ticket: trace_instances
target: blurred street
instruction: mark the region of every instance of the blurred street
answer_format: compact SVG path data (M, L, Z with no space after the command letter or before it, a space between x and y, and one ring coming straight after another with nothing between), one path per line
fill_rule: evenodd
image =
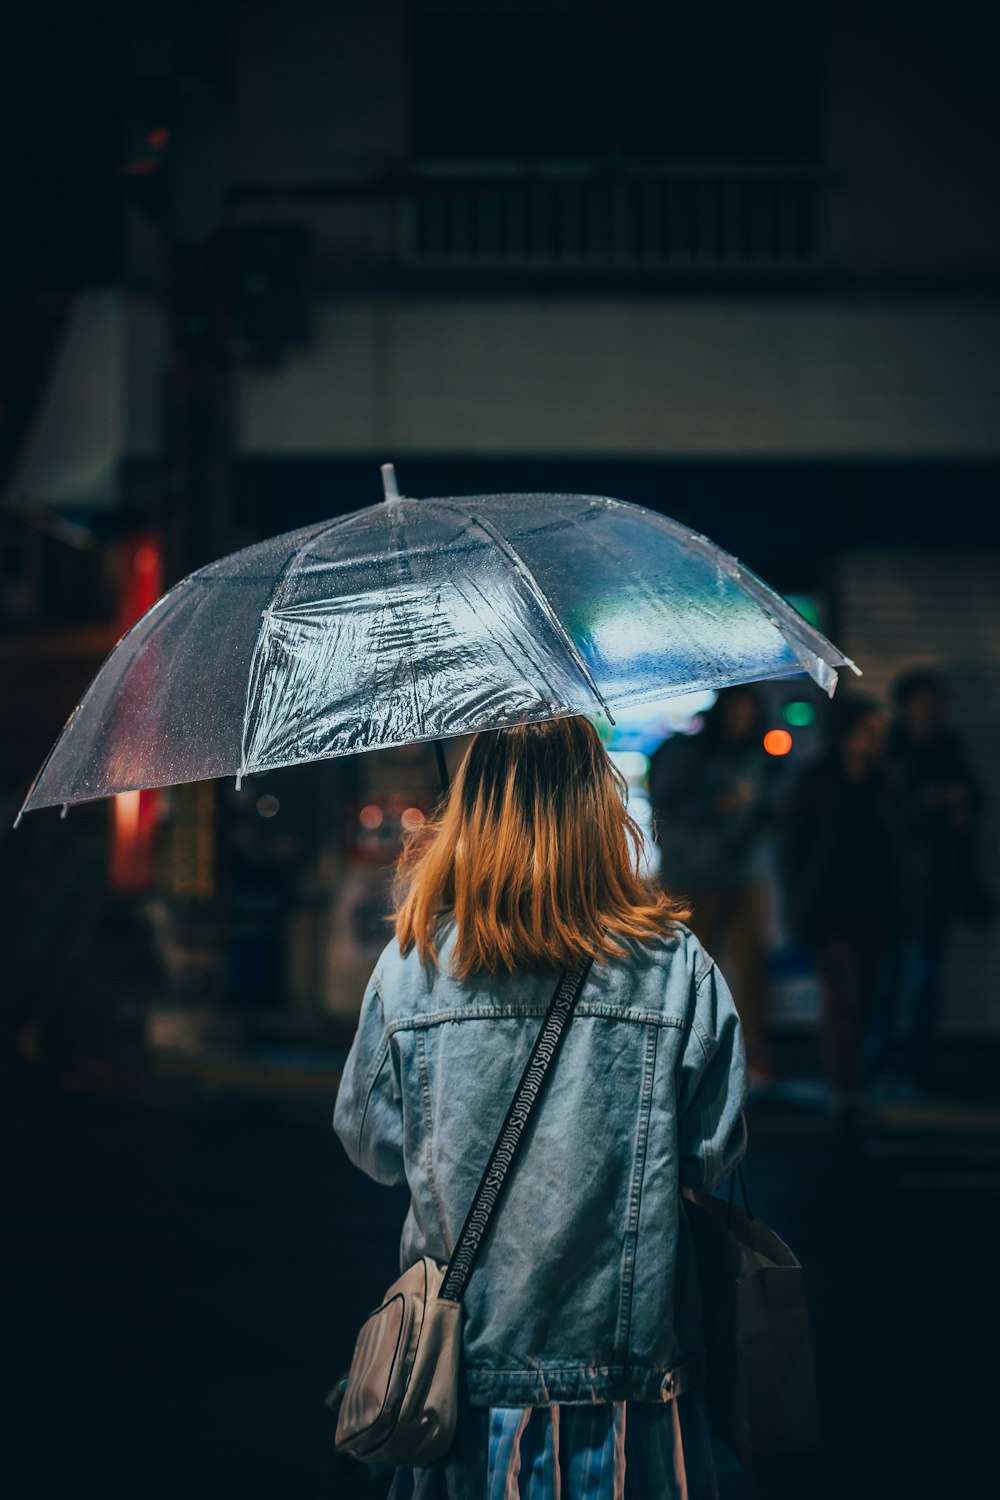
M819 1471L750 1483L733 1466L720 1470L720 1500L977 1500L992 1492L1000 1330L992 1268L1000 1173L1000 206L1000 7L821 0L386 0L117 0L109 7L15 2L4 14L0 196L10 229L0 242L0 1145L9 1364L4 1492L15 1500L383 1500L390 1480L338 1462L326 1395L347 1367L358 1325L395 1274L404 1200L351 1169L330 1125L364 990L389 933L398 860L434 817L473 728L574 711L579 688L641 831L640 871L691 906L690 925L731 984L749 1057L751 1204L800 1255L813 1311L824 1448ZM521 653L556 626L573 691ZM15 823L58 736L71 770ZM777 643L775 609L793 635L836 642L831 660ZM434 497L461 525L419 542ZM617 516L583 548L577 516ZM491 521L516 497L518 542Z
M338 1059L332 1054L304 1070L293 1057L263 1056L190 1074L132 1073L82 1065L61 1074L18 1064L4 1069L3 1228L8 1278L17 1286L8 1321L13 1378L8 1408L7 1468L18 1500L58 1497L287 1497L291 1500L382 1495L386 1483L340 1470L332 1452L333 1424L322 1398L346 1363L358 1320L393 1275L403 1197L374 1186L349 1167L329 1127ZM834 1143L810 1073L812 1043L788 1043L780 1061L799 1081L753 1106L748 1174L753 1207L791 1243L804 1263L813 1307L825 1440L822 1474L749 1487L736 1473L722 1474L722 1496L783 1500L844 1495L890 1499L987 1493L990 1425L998 1396L996 1299L989 1262L981 1256L1000 1196L1000 1108L987 1089L997 1061L990 1048L953 1045L942 1058L943 1087L933 1102L885 1103L871 1123L862 1149Z

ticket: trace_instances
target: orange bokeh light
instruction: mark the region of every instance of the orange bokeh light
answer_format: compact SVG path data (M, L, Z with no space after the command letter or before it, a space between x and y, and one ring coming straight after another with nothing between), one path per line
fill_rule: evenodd
M382 808L375 804L369 804L362 807L358 815L359 821L366 830L373 830L381 825L384 816Z
M765 734L763 744L765 751L770 755L779 757L786 755L791 751L793 743L792 735L788 731L781 729L774 729Z

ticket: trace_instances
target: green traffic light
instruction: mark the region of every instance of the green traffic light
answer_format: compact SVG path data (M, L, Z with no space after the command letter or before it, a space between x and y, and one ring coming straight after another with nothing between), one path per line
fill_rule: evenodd
M805 701L794 701L785 704L782 711L782 716L786 723L795 727L804 727L812 724L815 718L815 710L812 704Z

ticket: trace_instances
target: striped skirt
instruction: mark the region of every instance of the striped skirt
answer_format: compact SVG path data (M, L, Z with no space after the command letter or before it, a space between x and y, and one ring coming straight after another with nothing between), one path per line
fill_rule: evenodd
M625 1403L527 1408L464 1409L460 1414L455 1444L446 1458L427 1468L397 1470L388 1500L717 1500L717 1488L703 1391L691 1391L666 1404Z

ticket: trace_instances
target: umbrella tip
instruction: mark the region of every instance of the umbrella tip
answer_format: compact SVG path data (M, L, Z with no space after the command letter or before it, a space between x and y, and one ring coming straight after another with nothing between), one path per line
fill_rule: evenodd
M380 469L383 483L385 502L390 503L400 500L400 496L393 463L382 464Z

